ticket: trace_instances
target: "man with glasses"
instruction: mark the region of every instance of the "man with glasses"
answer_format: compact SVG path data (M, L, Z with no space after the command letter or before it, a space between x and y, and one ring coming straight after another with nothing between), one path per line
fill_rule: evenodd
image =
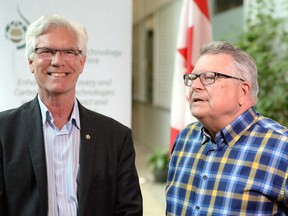
M213 42L202 47L200 56L192 73L184 74L184 83L189 89L189 102L191 113L199 121L190 124L181 131L175 141L169 165L168 176L166 191L167 215L283 215L288 215L288 129L274 121L256 112L254 108L257 101L258 88L257 77L257 70L254 60L246 53L228 43L220 42Z
M86 60L88 36L83 26L58 15L47 15L41 17L29 26L26 36L26 56L30 69L33 74L38 85L38 95L31 101L18 108L6 111L0 113L0 215L7 216L89 216L142 215L142 198L135 163L135 152L131 132L129 128L110 118L87 109L77 100L75 94L77 81L83 70Z

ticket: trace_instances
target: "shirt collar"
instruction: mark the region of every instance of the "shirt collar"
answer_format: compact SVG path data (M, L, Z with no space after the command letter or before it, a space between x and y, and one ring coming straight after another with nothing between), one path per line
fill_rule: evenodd
M216 135L216 144L221 142L222 144L223 142L223 138L227 145L231 146L232 148L235 144L240 138L251 126L253 124L257 121L259 115L255 111L254 107L251 107L229 124L220 130Z
M257 121L259 114L256 112L254 107L251 107L242 114L241 115L237 117L237 119L233 121L229 124L223 128L216 134L216 138L215 141L218 147L219 146L225 144L230 146L232 148L239 139L250 127L253 124ZM203 125L202 129L202 133L204 134L202 142L203 145L211 140L212 140L211 136L206 128Z
M39 95L38 96L38 100L41 112L42 120L42 124L44 125L47 120L48 122L48 118L52 118L51 119L53 122L53 117L48 109L41 99ZM74 104L72 113L69 121L73 121L72 122L78 129L80 129L80 124L79 109L77 100L75 97L74 102Z
M212 138L208 130L203 126L201 129L204 136L203 137L202 141L202 145L205 144L211 140L212 142Z

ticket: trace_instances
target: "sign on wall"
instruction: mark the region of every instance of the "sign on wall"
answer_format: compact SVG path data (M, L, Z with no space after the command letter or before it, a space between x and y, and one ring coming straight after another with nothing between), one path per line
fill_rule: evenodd
M122 1L116 0L84 0L80 1L72 0L12 0L6 1L0 0L1 5L0 10L0 28L2 32L0 35L0 72L1 76L0 81L0 111L16 107L34 98L37 93L37 87L33 76L29 69L27 61L24 56L25 46L24 40L26 31L29 24L44 14L53 13L63 15L69 19L79 22L85 25L89 37L88 44L88 55L84 71L80 76L77 86L77 91L76 96L84 106L98 112L114 118L127 126L131 126L131 52L132 40L131 36L132 26L132 4L131 0L126 0Z

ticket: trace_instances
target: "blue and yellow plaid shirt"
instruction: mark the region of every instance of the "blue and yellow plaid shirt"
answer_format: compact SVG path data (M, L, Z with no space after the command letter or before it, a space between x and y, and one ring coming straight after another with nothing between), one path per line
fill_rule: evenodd
M168 177L166 191L167 215L185 216L192 215L254 215L287 215L288 213L288 139L288 129L280 125L276 122L255 112L254 108L252 107L216 134L215 143L211 138L204 128L202 124L198 122L188 125L177 137L169 165Z

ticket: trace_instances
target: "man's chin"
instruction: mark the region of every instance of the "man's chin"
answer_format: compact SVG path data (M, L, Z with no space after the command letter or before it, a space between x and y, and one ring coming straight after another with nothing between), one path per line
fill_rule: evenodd
M202 115L203 115L203 110L196 108L192 108L191 110L191 114L196 118L197 118Z

